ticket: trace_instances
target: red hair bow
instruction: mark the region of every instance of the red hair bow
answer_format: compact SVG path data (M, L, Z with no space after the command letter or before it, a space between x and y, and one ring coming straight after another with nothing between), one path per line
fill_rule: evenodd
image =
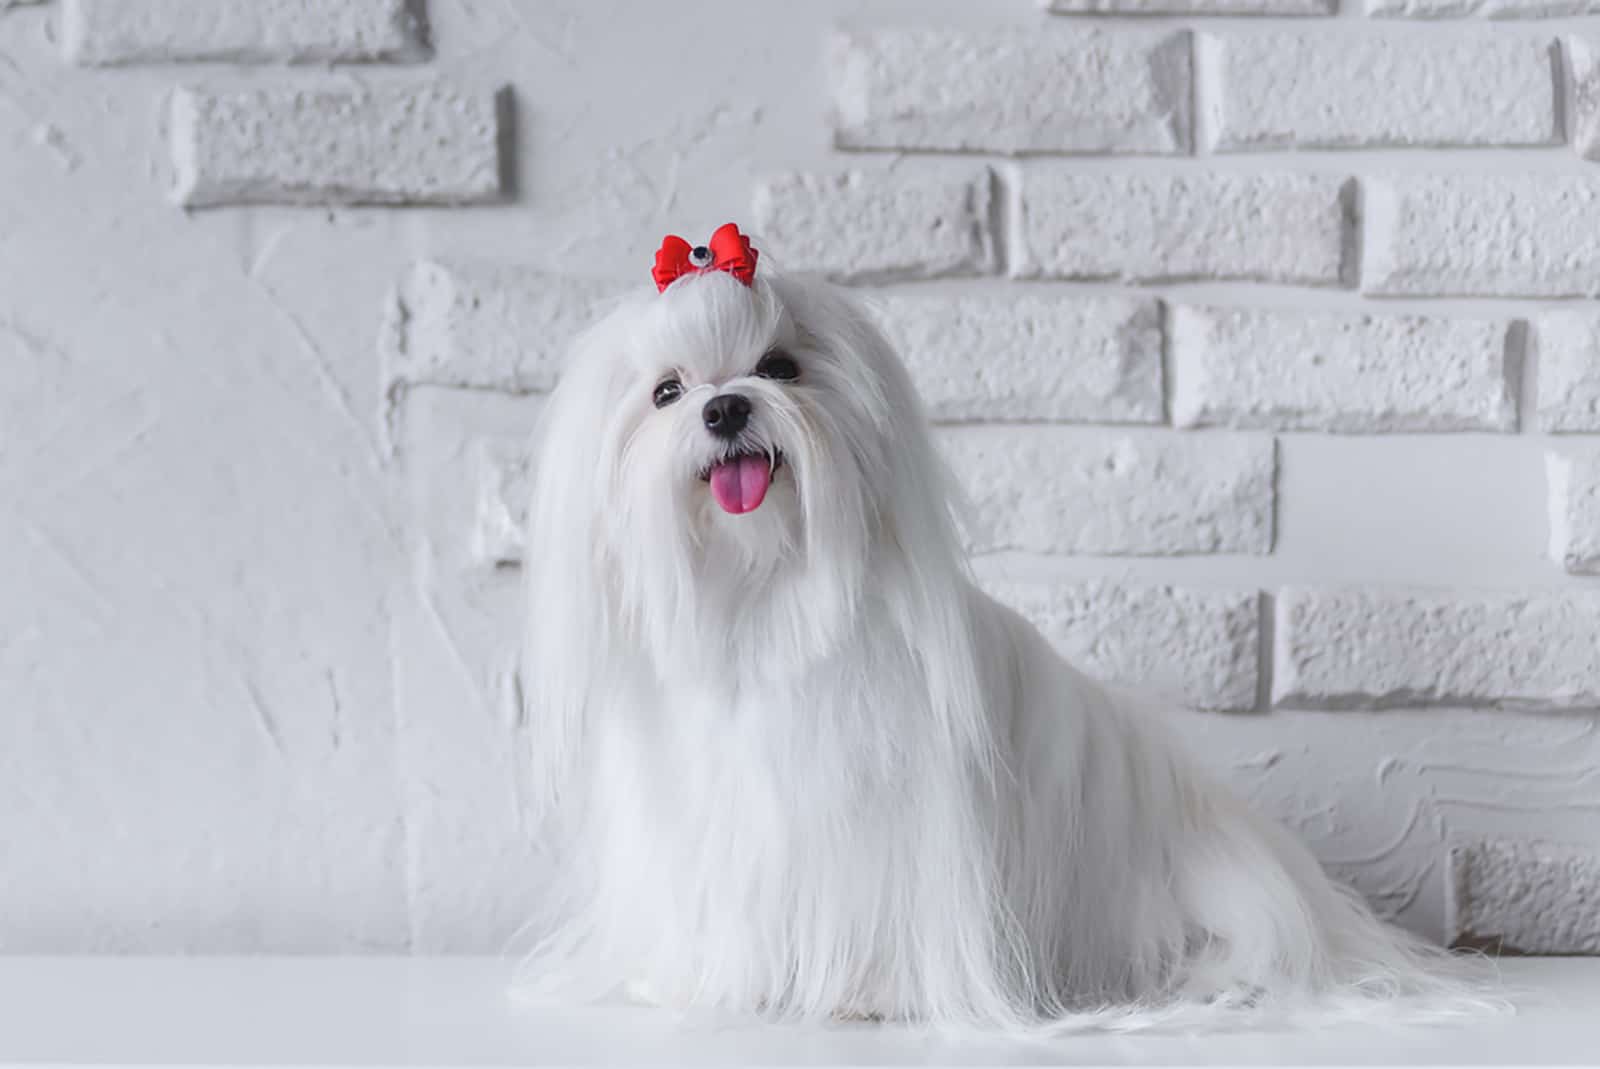
M684 275L699 274L708 271L726 271L748 287L752 284L759 254L733 223L727 223L717 229L707 245L691 247L687 241L676 235L667 235L657 253L652 274L659 291L663 291L673 282Z

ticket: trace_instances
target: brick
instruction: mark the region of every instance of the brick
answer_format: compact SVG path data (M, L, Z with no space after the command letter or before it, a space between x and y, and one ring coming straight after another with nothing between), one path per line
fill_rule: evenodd
M1538 319L1531 332L1531 348L1538 362L1538 417L1540 428L1550 432L1600 431L1600 315L1581 312L1555 312Z
M1596 55L1600 41L1592 37L1568 37L1565 41L1566 64L1568 73L1566 103L1568 134L1574 151L1587 160L1600 161L1600 58ZM1600 12L1600 3L1594 9Z
M842 148L993 151L1007 153L1186 153L1190 146L1190 50L1188 33L1132 29L1043 32L1036 29L968 30L920 27L838 31L829 44L829 65L835 144Z
M1449 855L1449 911L1453 945L1524 954L1600 954L1600 853L1570 845L1522 839L1486 839L1452 844Z
M394 597L385 613L392 680L393 757L403 789L390 805L395 820L404 825L404 884L411 950L419 954L492 953L514 938L527 919L526 897L517 887L543 886L550 878L550 860L527 830L527 800L532 783L525 755L532 744L517 670L523 622L531 604L520 575L502 565L505 546L521 555L516 534L527 496L516 487L517 468L543 412L542 394L510 396L496 391L419 387L404 396L395 484L397 522L413 565L405 574L406 595ZM493 514L501 502L507 514Z
M66 57L77 64L98 66L195 61L250 63L277 62L301 63L421 60L428 55L425 25L413 0L64 0L60 27Z
M1600 445L1586 443L1580 446L1568 446L1545 453L1548 479L1551 557L1571 574L1600 575Z
M1354 316L1185 306L1174 310L1172 324L1174 388L1173 415L1176 425L1348 432L1516 430L1517 418L1509 341L1513 325L1507 321L1403 317Z
M1259 663L1259 595L1255 592L1191 589L1168 586L1123 585L1106 582L1062 583L987 580L984 589L1031 621L1064 657L1096 678L1199 710L1243 710L1255 708Z
M1407 589L1287 589L1277 598L1273 698L1276 705L1312 708L1382 708L1419 705L1540 709L1589 708L1600 704L1600 594L1546 592L1453 592Z
M501 192L496 101L491 94L469 92L435 81L383 88L279 86L218 90L202 88L179 89L172 98L172 132L177 201L189 207L257 203L318 204L455 204L497 200Z
M524 554L525 528L532 487L532 464L525 444L514 445L494 440L481 441L474 460L478 507L472 549L480 562L492 566L520 565Z
M1433 40L1389 40L1372 36L1354 37L1322 31L1228 37L1205 35L1198 41L1215 87L1207 96L1211 147L1220 151L1299 147L1332 148L1407 146L1530 146L1558 144L1562 135L1557 121L1555 68L1549 41L1525 38L1482 36Z
M1419 18L1451 18L1475 16L1497 19L1529 18L1600 13L1600 0L1367 0L1365 10L1368 15Z
M1144 282L1203 279L1233 279L1338 286L1344 278L1345 242L1350 226L1349 183L1338 178L1306 175L1237 176L1216 174L1154 177L1070 174L1040 171L1025 176L1020 224L1014 243L1024 254L1012 273L1016 276Z
M1230 15L1270 15L1293 16L1326 15L1334 13L1338 0L1050 0L1047 9L1054 13L1071 14L1090 13L1143 15L1166 14Z
M989 170L940 171L871 172L851 171L838 174L790 173L769 178L758 185L752 202L761 248L772 247L788 269L823 273L843 282L989 274L996 266L989 220L992 179Z
M897 296L884 298L877 309L886 331L908 365L933 418L940 420L1052 420L1072 422L1155 423L1164 422L1161 315L1159 303L1150 300L1048 296L996 297L958 297Z
M980 552L1006 549L1085 555L1175 555L1221 553L1266 554L1273 544L1275 448L1271 438L1221 434L1197 436L1157 432L1112 432L1043 427L962 427L942 431L941 444L982 528L973 533L972 548Z
M1396 178L1366 184L1364 204L1366 242L1363 273L1364 291L1374 295L1487 296L1526 297L1600 296L1600 233L1593 225L1600 212L1600 178L1558 175L1511 177L1458 175Z
M386 352L388 379L410 383L499 390L512 393L543 392L553 388L569 343L584 329L596 321L625 290L624 284L550 273L524 267L476 263L442 263L426 261L413 265L396 289L395 331Z

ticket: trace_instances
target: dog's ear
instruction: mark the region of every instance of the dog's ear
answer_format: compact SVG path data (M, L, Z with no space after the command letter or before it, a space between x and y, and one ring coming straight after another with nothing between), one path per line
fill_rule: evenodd
M606 579L600 518L607 477L604 463L596 464L598 429L605 426L621 388L617 380L624 370L608 351L604 321L573 342L559 383L544 407L531 449L535 475L527 522L524 570L527 627L522 658L523 700L533 748L535 808L544 813L554 808L581 749L593 681L605 670L600 662L608 653L607 629L613 614L613 596Z
M847 290L804 276L776 276L770 280L808 347L832 353L846 363L850 379L848 395L840 398L860 410L857 422L872 432L856 435L858 447L879 449L875 455L864 459L864 469L879 471L871 496L892 539L905 542L914 557L927 556L930 567L940 568L965 556L956 533L956 521L964 517L964 498L936 447L928 414L901 354L887 338L867 304Z

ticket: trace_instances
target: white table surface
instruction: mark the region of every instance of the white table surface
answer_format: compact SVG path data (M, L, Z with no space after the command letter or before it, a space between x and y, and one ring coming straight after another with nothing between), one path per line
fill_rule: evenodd
M860 1024L813 1028L683 1020L663 1011L616 1007L557 1012L520 1007L505 995L510 964L492 959L50 958L0 957L0 1066L39 1065L432 1066L591 1065L1496 1065L1600 1065L1600 959L1522 959L1503 963L1504 979L1524 991L1518 1013L1461 1025L1426 1028L1365 1027L1312 1032L1130 1037L1082 1036L1039 1044L934 1037L895 1027Z

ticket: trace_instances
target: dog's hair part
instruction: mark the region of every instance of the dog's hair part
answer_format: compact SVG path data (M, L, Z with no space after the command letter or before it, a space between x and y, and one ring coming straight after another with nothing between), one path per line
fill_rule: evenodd
M780 1018L870 1017L1045 1033L1168 1023L1364 1018L1401 1005L1410 1019L1475 1012L1491 1005L1454 959L1378 921L1357 896L1329 882L1307 849L1224 791L1177 749L1160 713L1113 694L1065 664L1029 624L976 589L964 555L951 487L908 372L864 310L840 289L779 274L748 285L711 271L623 304L576 343L540 426L526 565L530 616L525 677L545 826L559 857L540 940L524 971L532 993L589 1000L633 989L666 1004L756 1010ZM770 458L771 486L758 508L732 516L709 494L705 474L730 448L703 426L703 402L731 391L751 402L738 449ZM778 382L754 370L775 349L793 358L799 377ZM670 376L682 392L658 408L652 393Z

